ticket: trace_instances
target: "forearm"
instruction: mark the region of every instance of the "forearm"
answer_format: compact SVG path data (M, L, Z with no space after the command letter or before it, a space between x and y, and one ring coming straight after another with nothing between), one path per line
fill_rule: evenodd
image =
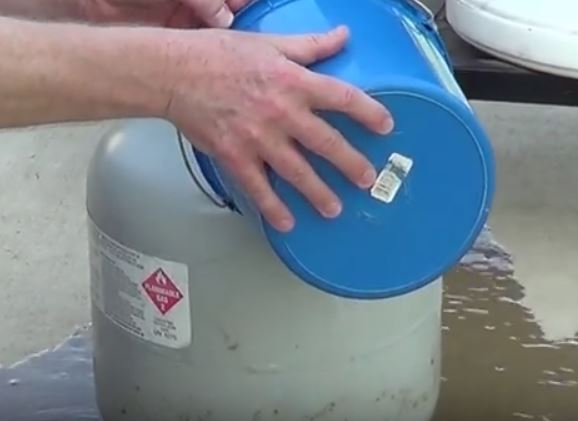
M147 116L162 116L171 94L171 87L167 82L170 78L170 57L168 43L164 34L153 28L102 28L70 24L26 22L8 18L0 18L0 115L0 127L12 127L36 124Z
M86 0L0 0L0 16L4 16L17 17L38 20L63 21L72 21L85 20L85 6Z

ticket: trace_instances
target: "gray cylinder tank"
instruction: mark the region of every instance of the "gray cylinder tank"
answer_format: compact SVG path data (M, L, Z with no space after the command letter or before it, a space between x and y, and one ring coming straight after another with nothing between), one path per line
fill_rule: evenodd
M290 273L267 246L257 230L242 217L217 206L196 186L185 164L175 128L163 119L125 120L99 144L90 165L87 184L95 374L99 407L105 421L145 421L356 420L428 421L432 416L439 390L442 287L441 279L418 291L392 299L371 302L342 299L316 290Z

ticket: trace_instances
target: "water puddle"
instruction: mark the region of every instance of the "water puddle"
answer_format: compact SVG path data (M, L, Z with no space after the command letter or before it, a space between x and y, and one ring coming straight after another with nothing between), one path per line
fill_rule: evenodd
M487 230L482 235L479 242L458 268L446 276L445 283L443 326L443 379L438 411L434 421L475 420L515 421L524 420L549 421L575 421L578 417L578 340L548 340L530 310L520 303L525 296L524 288L514 278L514 269L511 256L492 238L491 231Z
M462 267L448 275L445 285L446 290L445 309L454 311L445 312L443 318L443 383L436 421L457 420L494 420L499 421L527 419L541 421L574 421L578 417L578 346L570 342L545 341L540 327L534 320L529 311L517 302L523 297L523 288L512 279L499 279L482 275ZM468 296L468 301L450 303L447 295ZM484 311L470 312L471 307Z
M97 410L94 395L90 333L84 329L78 331L60 346L32 356L10 367L0 368L0 420L7 421L101 421Z
M548 340L529 310L519 302L524 298L524 289L514 278L512 259L494 239L490 230L486 230L461 265L446 276L445 285L443 332L443 372L441 396L435 421L475 420L492 421L576 421L578 412L578 339L562 341ZM0 420L15 421L101 421L95 403L89 330L80 330L59 347L33 356L13 366L0 369Z

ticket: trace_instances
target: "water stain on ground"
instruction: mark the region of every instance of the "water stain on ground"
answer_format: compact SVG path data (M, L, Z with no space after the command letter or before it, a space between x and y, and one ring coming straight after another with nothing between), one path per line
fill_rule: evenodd
M435 421L515 421L526 420L549 421L574 421L578 419L578 342L557 343L545 341L539 325L533 321L532 313L516 302L523 297L523 288L510 277L494 276L488 273L484 274L460 267L446 277L445 285L443 343L443 378L441 394Z
M512 277L512 265L496 246L486 243L481 252L475 248L465 262L445 277L443 340L443 382L437 413L433 421L516 421L525 420L548 421L578 421L578 337L575 342L557 343L545 340L538 324L533 321L531 313L517 302L524 294L523 288ZM81 331L58 348L34 356L13 367L0 369L0 420L15 421L100 421L94 397L91 348L89 331Z
M0 420L5 421L100 421L94 394L92 363L92 350L89 331L82 329L57 348L40 353L10 367L0 368Z

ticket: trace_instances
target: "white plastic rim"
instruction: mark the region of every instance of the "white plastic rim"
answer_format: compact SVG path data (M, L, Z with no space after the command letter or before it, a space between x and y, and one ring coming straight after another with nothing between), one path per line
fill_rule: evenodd
M446 12L448 21L456 33L468 43L493 56L530 69L565 77L578 78L578 0L446 0Z

